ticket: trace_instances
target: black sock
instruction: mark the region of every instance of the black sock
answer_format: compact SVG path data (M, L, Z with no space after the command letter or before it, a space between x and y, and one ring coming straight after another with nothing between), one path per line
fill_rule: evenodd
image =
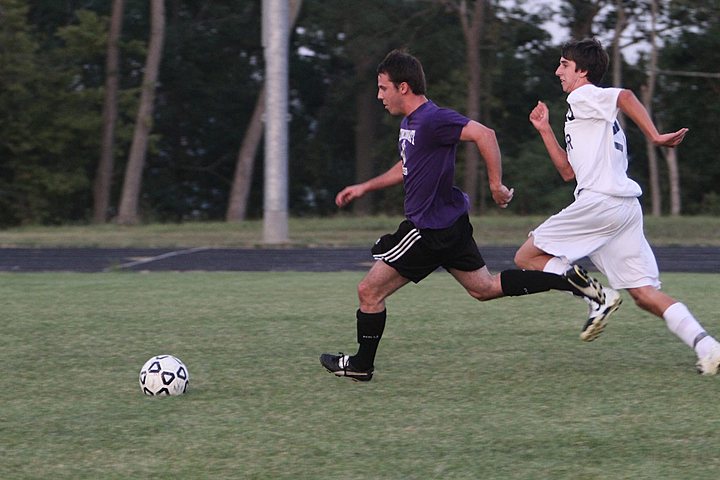
M365 313L358 309L356 316L357 318L357 340L359 344L358 352L354 356L350 357L350 361L353 366L361 370L367 370L373 368L376 352L385 327L386 319L386 309L378 313Z
M579 291L562 276L553 273L531 270L506 270L501 272L501 282L503 293L507 296L518 296L531 294L553 290L569 291L577 295L583 296Z

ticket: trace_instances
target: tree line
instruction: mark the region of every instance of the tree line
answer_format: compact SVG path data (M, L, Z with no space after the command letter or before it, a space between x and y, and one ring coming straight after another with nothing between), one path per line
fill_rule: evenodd
M559 129L565 112L564 96L555 77L561 43L570 38L599 37L611 53L611 70L603 83L635 89L659 125L668 131L687 126L691 133L676 151L652 148L632 124L626 126L630 144L630 174L643 186L645 210L653 214L720 214L720 137L717 126L720 122L720 0L539 0L535 2L480 0L290 0L289 208L292 215L327 215L337 213L333 197L343 186L372 177L396 162L397 118L389 117L376 99L375 65L393 48L404 48L420 58L426 70L429 97L495 129L503 152L506 183L517 189L511 212L549 214L566 204L573 189L559 178L526 116L538 100L547 102ZM262 216L262 126L264 83L261 0L0 0L0 225L205 220L237 221ZM459 153L458 183L470 194L474 213L491 211L480 158L472 147ZM401 191L391 190L371 194L353 207L356 214L401 213Z

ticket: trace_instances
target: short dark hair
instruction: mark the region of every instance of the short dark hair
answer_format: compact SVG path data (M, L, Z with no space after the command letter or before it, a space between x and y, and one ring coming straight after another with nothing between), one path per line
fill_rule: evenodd
M597 39L591 38L586 39L570 41L564 44L561 49L561 53L562 57L575 62L577 69L587 71L587 78L593 85L599 85L608 68L609 61L609 57L602 45Z
M388 53L382 62L378 65L377 70L378 76L382 73L387 74L391 82L397 86L402 82L406 82L409 86L414 94L419 95L424 95L426 91L426 84L425 75L420 61L415 57L403 51L397 49Z

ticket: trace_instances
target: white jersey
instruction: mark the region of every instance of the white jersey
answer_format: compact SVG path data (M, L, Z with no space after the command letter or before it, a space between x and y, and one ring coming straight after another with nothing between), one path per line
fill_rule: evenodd
M603 88L588 84L573 90L567 97L568 107L564 131L568 159L574 171L577 184L575 191L576 198L580 191L587 190L619 197L639 197L642 193L641 187L627 176L628 159L626 137L617 119L618 112L617 99L622 89L616 88Z

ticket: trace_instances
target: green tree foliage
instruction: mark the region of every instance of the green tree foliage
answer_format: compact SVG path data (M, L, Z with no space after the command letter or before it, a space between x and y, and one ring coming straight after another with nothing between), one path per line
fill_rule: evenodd
M443 15L438 15L438 7L429 2L383 1L324 0L305 2L303 14L298 23L300 28L294 39L294 51L299 53L290 69L299 73L291 79L291 88L298 94L297 109L293 113L293 140L300 140L291 144L291 208L295 214L309 211L321 213L335 212L334 196L344 186L355 182L356 120L358 95L366 94L371 101L377 94L375 69L387 52L394 48L406 48L423 59L432 49L427 47L437 38L437 31L451 32ZM398 161L396 138L400 119L387 116L378 100L374 112L378 124L371 144L377 161L372 167L376 175ZM397 189L378 193L376 207L385 212L394 213L401 211L402 205ZM432 54L437 59L440 52L451 52L455 38L448 34L444 43L435 43L436 49ZM434 72L427 72L430 91L435 85ZM431 22L435 29L427 28Z
M78 33L97 29L97 19L92 15L82 16L78 30L59 31L68 45L68 50L41 50L33 28L26 22L28 8L26 3L18 0L2 0L0 4L2 19L0 69L3 73L0 82L0 128L2 167L0 179L0 224L35 223L59 223L74 218L82 218L87 207L89 180L87 169L88 154L98 145L97 135L98 117L93 112L97 107L97 90L86 87L83 81L82 60L92 54L93 46L86 44L86 38L77 38Z
M661 53L660 64L661 71L659 101L662 105L662 112L658 112L662 123L668 131L684 127L690 128L687 138L679 148L681 168L681 182L684 194L683 203L685 213L703 213L720 214L719 194L720 166L718 159L718 145L720 117L720 46L720 1L700 2L681 1L675 2L672 14L675 21L683 25L693 25L693 28L681 28L677 36L668 41Z
M148 156L144 192L145 211L163 220L180 220L190 218L224 218L236 157L245 126L249 120L262 84L263 57L260 28L260 1L170 2L168 6L165 49L157 92L156 123L154 130L158 136L157 150Z
M92 185L100 149L102 93L110 0L0 0L0 224L86 222L92 217ZM315 0L305 2L291 39L290 78L290 210L295 216L337 213L333 201L336 191L355 180L356 104L361 88L374 96L375 66L391 48L405 48L422 59L428 79L428 94L436 103L463 111L466 96L463 35L456 15L434 0ZM224 219L238 149L263 81L264 64L261 40L261 0L175 0L167 2L167 33L157 93L154 126L144 174L141 206L145 220ZM553 73L559 57L559 47L541 26L552 12L550 7L532 16L518 8L519 2L492 2L495 15L484 46L488 84L483 101L483 120L497 132L503 154L507 184L517 188L511 211L519 213L549 213L567 204L571 190L555 172L526 116L539 99L549 104L556 132L563 128L564 96ZM660 74L655 105L658 120L667 130L687 126L692 130L679 150L684 211L691 214L720 212L720 163L715 161L719 147L718 77ZM664 32L660 61L663 71L718 73L720 2L669 1L669 26L688 26ZM120 89L112 205L117 204L135 116L149 28L147 0L127 0L121 46ZM372 147L378 174L397 160L396 142L399 119L386 114L378 102ZM639 131L629 124L630 174L645 187L647 168ZM376 196L375 212L400 213L402 190L393 189ZM256 217L262 214L262 166L257 165L247 214ZM624 65L623 85L636 90L645 80L643 57L636 65ZM591 2L606 8L592 27L593 33L607 37L612 26L612 2ZM563 1L553 5L567 13L582 3ZM565 18L562 25L579 24L574 19ZM636 14L641 17L641 0L636 1Z

